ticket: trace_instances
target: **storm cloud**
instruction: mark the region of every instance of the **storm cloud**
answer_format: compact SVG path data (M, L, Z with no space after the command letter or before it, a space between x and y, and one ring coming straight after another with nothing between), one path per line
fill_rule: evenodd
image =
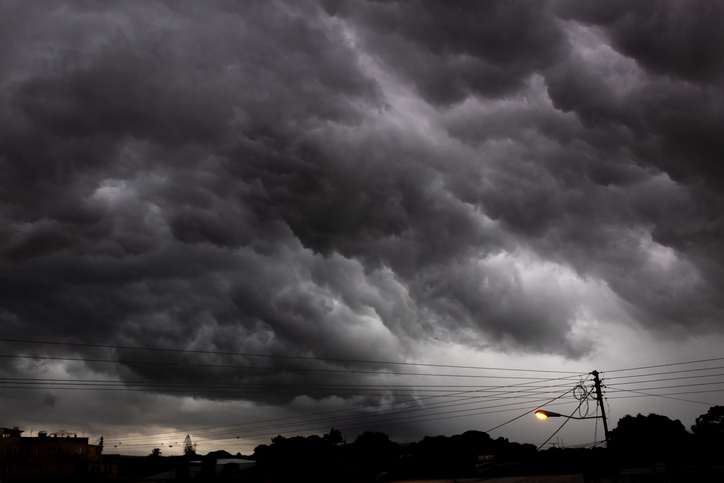
M472 350L549 355L575 360L592 353L591 332L580 327L606 327L614 313L625 313L629 323L660 338L722 334L724 316L724 172L723 13L721 4L706 2L446 2L440 1L202 2L56 2L51 5L16 1L0 5L0 319L4 338L346 360L334 362L164 352L162 361L196 363L180 372L172 366L138 363L158 361L161 355L75 346L73 356L116 359L119 363L87 362L81 367L123 380L172 381L222 378L272 387L294 380L301 385L344 380L369 381L374 374L340 375L313 370L363 367L352 360L423 361L431 343L459 344ZM281 404L306 393L217 394L209 397ZM68 354L66 349L2 343L5 353ZM28 368L16 359L2 360L4 374L23 374ZM54 409L57 398L47 393L40 403ZM311 370L290 375L289 368Z

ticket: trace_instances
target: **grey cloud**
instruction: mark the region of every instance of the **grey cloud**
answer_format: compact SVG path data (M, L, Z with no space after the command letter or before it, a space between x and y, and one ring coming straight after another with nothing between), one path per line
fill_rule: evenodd
M599 26L615 53L607 59L574 55L546 72L545 79L551 99L558 109L574 113L588 130L604 132L610 146L618 146L620 157L647 169L665 172L679 187L675 190L629 190L635 197L620 214L628 212L636 222L651 226L651 235L654 241L675 250L684 263L692 264L706 280L688 283L689 290L666 278L648 279L646 264L631 246L628 250L636 261L630 265L639 269L619 277L612 263L604 276L624 299L645 306L638 318L663 327L664 320L688 326L716 320L723 295L719 289L721 264L718 257L721 221L721 172L718 161L724 151L719 134L724 116L719 82L721 54L713 27L722 17L719 7L706 3L676 4L618 4L601 8L592 4L563 2L557 5L557 11L565 18ZM626 62L635 59L639 72L632 71ZM666 302L649 297L657 292ZM689 277L671 273L665 277ZM648 198L635 194L645 192Z
M718 5L707 2L693 2L686 5L675 2L660 2L653 4L644 2L616 3L605 7L589 2L559 2L556 9L563 17L598 26L610 40L612 48L623 57L632 59L644 69L635 88L626 88L616 76L624 67L624 61L618 61L603 77L595 64L575 56L550 69L545 76L551 98L558 108L576 113L583 122L590 126L599 125L621 126L631 131L635 138L626 143L628 148L640 155L639 162L653 164L676 180L684 182L704 180L721 184L721 174L716 161L724 151L720 137L724 113L721 98L720 76L724 53L717 39L721 34L717 26L724 13Z
M359 116L356 104L375 103L375 84L355 69L354 56L347 55L343 42L334 42L329 36L340 35L322 25L306 23L300 15L275 15L273 7L250 5L237 12L196 9L192 12L156 5L146 13L126 4L114 12L91 10L78 18L71 3L64 9L42 11L17 35L32 38L35 51L26 52L34 59L44 54L43 44L53 54L41 66L7 60L5 68L16 73L3 81L9 108L4 115L3 151L15 161L8 166L8 176L26 184L32 180L36 190L48 190L59 181L78 181L79 170L86 176L101 168L104 175L127 177L138 167L114 158L128 139L145 140L173 150L185 145L222 145L234 131L256 140L282 133L298 122L350 121ZM260 23L276 35L257 35ZM158 22L152 27L141 15L149 16ZM58 22L56 17L65 15L68 22ZM12 192L16 200L24 193ZM85 39L84 50L76 47Z
M363 108L379 102L374 81L360 72L340 33L315 15L315 6L217 3L211 9L188 4L155 5L148 10L124 4L86 8L71 2L47 10L7 4L7 17L15 18L15 36L31 40L7 54L3 94L8 101L2 122L9 127L2 139L3 181L3 307L10 318L20 319L7 330L21 339L40 329L49 338L148 345L151 341L186 347L196 336L209 338L209 348L245 349L243 341L249 342L251 351L289 353L296 343L302 352L313 349L291 332L295 320L274 309L274 292L288 285L280 275L271 276L264 260L272 261L291 243L292 252L300 250L258 181L266 172L271 180L276 169L294 175L284 154L271 157L275 145L292 141L298 131L330 121L342 124L358 122ZM237 291L265 280L272 286L262 288L255 301L242 303ZM131 373L155 377L166 377L170 371L129 366ZM302 325L318 313L306 311L297 318ZM251 246L252 253L235 254L229 250ZM99 364L97 370L113 373L116 369ZM12 55L25 48L28 60ZM264 326L272 339L263 343Z
M128 345L350 359L404 360L428 340L459 343L482 351L498 349L582 357L592 346L573 332L591 293L554 283L554 266L613 291L641 324L653 329L721 330L720 197L719 170L721 105L716 63L698 71L677 56L668 62L633 44L630 21L646 23L645 15L598 17L581 7L525 3L372 2L331 4L234 2L93 5L68 1L52 9L8 3L1 18L12 18L12 42L0 47L2 111L0 115L0 314L6 336ZM88 363L87 369L126 380L171 381L222 380L266 384L267 392L242 396L232 391L204 396L285 404L299 394L274 392L284 383L312 384L372 380L373 376L287 370L355 368L355 363L305 362L220 355L156 354L116 350L120 364ZM424 105L428 132L396 121L392 96L374 77L375 68L386 71ZM584 22L598 24L611 43L588 56L574 35ZM134 360L207 364L183 367L132 364ZM108 351L77 348L77 355L107 356ZM19 374L24 368L3 360L3 371ZM64 351L47 347L37 354L59 355Z
M566 50L564 38L546 4L521 2L437 2L396 2L322 2L329 13L349 20L358 31L363 43L385 62L385 66L416 86L421 95L431 103L442 105L458 102L470 95L493 97L509 94L520 89L531 74L555 62Z
M688 80L716 84L720 82L724 73L724 35L719 27L724 9L718 2L697 1L683 3L675 1L652 2L640 1L629 2L617 1L604 4L593 1L565 1L554 2L554 11L563 18L602 26L610 37L614 47L625 55L636 59L641 65L657 74L671 75Z

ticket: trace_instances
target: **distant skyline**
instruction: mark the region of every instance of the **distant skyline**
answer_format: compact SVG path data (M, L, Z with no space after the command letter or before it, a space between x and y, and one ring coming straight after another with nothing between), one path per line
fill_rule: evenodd
M690 425L712 405L724 405L724 330L724 2L467 1L311 1L8 2L0 6L0 425L30 431L65 429L106 440L108 452L146 453L163 443L163 454L178 454L187 433L203 452L219 449L246 454L275 435L321 434L336 426L350 439L364 430L383 431L399 443L431 435L490 430L567 391L596 369L608 386L610 427L626 414L657 412ZM539 445L557 428L530 415L491 431L491 436ZM603 429L594 420L569 423L559 435L569 445L602 440ZM554 402L562 412L573 411L578 403L571 395Z

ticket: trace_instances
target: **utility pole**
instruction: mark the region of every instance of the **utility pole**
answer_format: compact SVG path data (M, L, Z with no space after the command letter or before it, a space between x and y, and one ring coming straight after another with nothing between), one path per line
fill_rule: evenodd
M606 414L604 406L601 388L601 383L598 371L595 370L590 373L594 376L594 382L596 394L596 398L601 410L602 417L605 435L606 446L608 447L610 441L610 437L608 427Z

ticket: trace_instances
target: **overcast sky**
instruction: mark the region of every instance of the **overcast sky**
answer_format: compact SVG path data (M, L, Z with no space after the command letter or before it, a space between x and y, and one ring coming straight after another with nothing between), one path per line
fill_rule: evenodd
M313 413L354 408L362 413L418 407L419 418L401 419L393 427L372 419L343 431L351 438L363 429L384 431L401 441L471 429L488 430L530 408L475 406L477 413L424 412L430 385L484 387L521 381L452 375L572 377L548 393L551 399L578 382L578 374L721 357L724 338L724 2L169 1L169 2L61 1L52 3L7 0L0 3L0 425L27 431L64 429L126 442L130 452L145 452L178 436L152 436L130 451L131 436L305 415L299 428L342 426L350 421L310 423ZM679 398L633 397L608 400L613 424L626 413L659 412L690 426L723 392L701 393L702 387L655 390ZM32 378L156 383L149 391L18 388ZM517 421L490 433L540 445L558 425ZM235 440L202 442L200 451L222 448L249 453L270 436L238 432ZM31 344L24 340L206 351L207 353L140 351L86 345ZM563 432L573 444L594 441L594 422ZM395 364L396 363L518 368L523 373ZM355 395L343 384L386 384ZM721 366L721 362L675 367L671 370ZM229 384L203 392L201 384ZM293 435L290 426L268 430Z

